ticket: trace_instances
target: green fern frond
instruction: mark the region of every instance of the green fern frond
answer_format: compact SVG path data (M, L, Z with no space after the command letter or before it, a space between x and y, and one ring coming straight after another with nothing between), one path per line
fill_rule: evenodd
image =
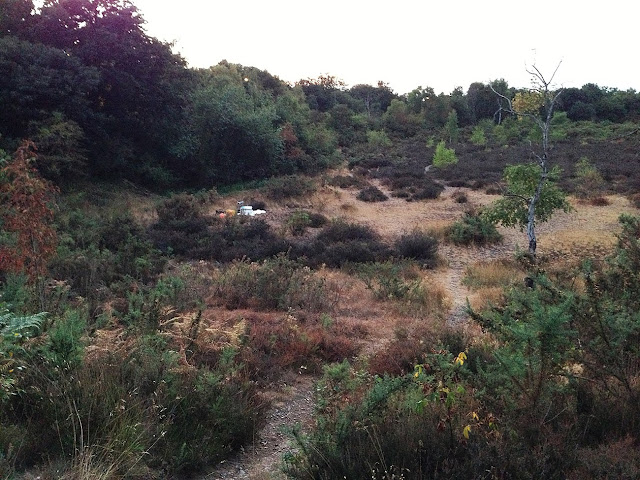
M9 340L13 337L30 337L37 336L41 331L44 323L48 314L47 312L42 312L35 314L23 316L18 316L6 310L0 312L0 334Z

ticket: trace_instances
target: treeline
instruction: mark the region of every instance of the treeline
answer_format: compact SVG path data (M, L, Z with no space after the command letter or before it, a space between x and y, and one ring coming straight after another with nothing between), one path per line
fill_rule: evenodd
M298 172L315 172L341 159L340 149L383 136L413 136L425 129L442 130L454 111L459 127L474 125L484 119L502 121L501 105L489 85L473 82L465 93L460 86L449 94L436 94L431 87L419 87L404 95L395 94L385 83L348 87L331 75L299 81L293 86L265 71L224 61L208 69L190 69L182 57L173 53L170 45L146 34L143 16L129 0L50 0L36 10L32 0L4 0L0 5L0 149L13 153L24 138L32 139L39 148L38 169L48 178L58 182L86 176L113 180L123 178L157 189L221 185ZM619 91L590 84L564 91L558 110L566 112L569 119L617 122L640 119L640 94L634 91ZM518 92L502 80L492 82L492 88L511 99Z

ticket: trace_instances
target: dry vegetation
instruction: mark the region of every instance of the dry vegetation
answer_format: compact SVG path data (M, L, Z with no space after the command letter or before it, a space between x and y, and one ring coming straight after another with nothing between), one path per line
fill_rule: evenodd
M161 222L197 234L209 220L215 231L231 227L217 219L217 212L234 208L239 199L266 208L266 216L244 220L233 227L234 242L246 241L247 232L265 232L267 227L287 240L314 246L324 228L311 228L311 217L342 226L334 235L355 235L374 245L391 245L404 235L423 232L440 241L437 260L425 268L419 261L392 263L381 261L372 266L347 264L335 269L319 264L309 268L288 255L265 256L254 260L225 256L225 261L177 259L168 262L161 277L181 285L170 293L171 308L155 309L144 301L138 306L130 300L142 292L127 292L128 303L119 298L99 307L100 325L86 353L89 363L99 364L118 352L140 349L128 332L141 317L152 324L177 362L173 370L191 378L200 364L217 368L229 349L237 351L244 375L258 386L250 399L258 415L267 413L269 404L284 411L278 424L309 421L311 383L300 379L321 374L324 365L348 359L375 374L401 375L410 372L431 346L445 339L453 349L467 345L486 345L487 340L478 327L467 321L467 301L475 309L505 302L505 287L521 284L526 274L515 252L527 240L521 231L501 228L502 242L485 246L457 246L445 240L447 228L466 214L489 204L497 197L468 187L446 187L438 199L409 202L392 194L381 180L369 179L368 184L382 190L389 198L383 202L358 201L361 183L356 188L341 176L342 186L323 181L303 195L282 201L271 200L264 190L244 191L229 195L205 194L176 201L185 211L183 220L160 208L167 200L131 193L119 198L118 207L132 212L135 220L152 231ZM562 279L587 256L602 258L613 249L620 214L639 212L625 197L610 194L605 205L573 200L574 212L555 215L550 222L539 226L539 256L548 274ZM271 434L277 444L268 454L257 448L267 433L257 434L244 455L217 471L221 478L231 478L234 466L241 465L249 479L264 478L264 469L275 469L288 438ZM78 459L77 469L90 468L90 451ZM227 247L198 245L206 255ZM264 432L272 432L276 427L268 420ZM228 251L236 255L237 244L228 244ZM356 223L370 230L348 230ZM345 177L351 174L343 170L337 174Z

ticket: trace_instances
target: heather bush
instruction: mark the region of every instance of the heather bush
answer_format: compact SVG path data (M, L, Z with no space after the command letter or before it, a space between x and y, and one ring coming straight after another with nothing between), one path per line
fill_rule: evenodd
M466 203L468 202L468 198L466 193L462 191L456 191L452 196L452 197L456 203Z
M324 280L299 262L291 259L286 254L281 254L258 263L250 263L246 260L237 261L222 269L215 280L215 296L219 302L229 308L245 308L249 306L263 310L300 310L314 312L331 310L333 301L326 288Z
M193 195L185 194L179 194L173 196L159 204L156 209L159 223L167 225L171 225L189 219L198 218L202 216L201 206L197 200Z
M268 383L281 377L285 370L295 370L299 373L303 372L314 373L321 371L323 365L329 362L339 362L355 356L359 350L358 339L359 333L353 329L347 328L335 321L328 324L316 318L302 320L291 314L287 314L283 317L265 317L251 316L247 318L246 337L246 344L242 351L243 361L259 382Z
M355 241L369 241L376 240L378 237L377 233L369 226L356 223L351 223L341 220L336 220L332 222L320 232L317 238L319 241L329 243Z
M328 181L329 185L334 186L345 189L350 188L362 188L366 186L367 182L359 177L354 175L337 175L332 177Z
M380 189L374 186L370 186L361 190L358 194L356 198L359 200L366 202L380 202L388 200L387 195L383 193Z
M296 243L290 252L294 257L303 259L308 265L317 266L324 264L331 267L339 267L351 263L363 263L376 261L391 256L391 250L379 237L371 227L355 223L351 223L341 220L336 220L326 225L312 241Z
M273 200L281 200L289 198L295 198L309 195L316 191L316 186L313 180L306 177L295 175L289 175L291 176L276 177L269 180L262 188L265 196Z
M314 212L310 212L309 214L309 218L310 222L309 227L314 228L320 228L326 225L329 221L327 217L319 213Z
M394 249L398 257L417 260L424 266L428 268L434 268L438 262L438 243L437 239L425 232L419 230L415 230L411 232L402 235L394 242Z
M435 199L439 197L441 192L444 190L444 187L436 182L425 180L418 185L416 189L412 194L411 199L414 200L422 200Z

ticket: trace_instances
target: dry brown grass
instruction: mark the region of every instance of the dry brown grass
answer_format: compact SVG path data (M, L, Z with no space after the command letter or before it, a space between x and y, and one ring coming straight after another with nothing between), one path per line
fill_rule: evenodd
M506 300L503 287L484 287L476 290L468 298L471 308L476 311L480 311L492 306L503 306Z
M463 282L475 291L482 289L503 288L516 283L522 280L523 273L515 263L507 259L496 259L498 260L481 261L467 266Z

